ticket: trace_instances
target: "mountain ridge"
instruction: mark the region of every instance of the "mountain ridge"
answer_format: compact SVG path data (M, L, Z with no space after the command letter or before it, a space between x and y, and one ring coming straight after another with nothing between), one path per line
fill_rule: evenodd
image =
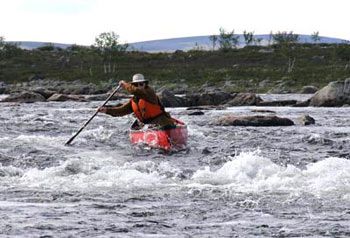
M149 52L173 52L177 50L188 51L188 50L197 49L208 50L212 49L212 43L209 38L209 35L204 36L199 36L183 37L153 40L130 43L129 42L130 50L135 50ZM17 43L22 49L26 49L31 50L40 47L45 46L51 42L19 41L6 41L12 43ZM320 36L318 43L338 44L343 43L350 43L346 40L332 37ZM261 39L260 45L268 45L270 36L269 34L263 34L253 36L257 39ZM299 35L299 43L315 43L312 39L311 35ZM239 37L239 39L237 47L244 47L245 45L244 38L242 34L237 34ZM55 43L51 43L56 47L62 48L64 49L74 44Z

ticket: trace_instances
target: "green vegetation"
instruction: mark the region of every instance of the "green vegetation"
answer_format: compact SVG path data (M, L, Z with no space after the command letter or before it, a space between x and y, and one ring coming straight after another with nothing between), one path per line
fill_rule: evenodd
M118 44L116 34L99 35L100 44L89 47L74 45L66 49L62 49L49 45L33 50L26 50L18 48L18 46L5 43L1 36L0 41L0 81L8 83L15 83L28 81L33 75L39 75L48 79L72 81L77 80L98 84L112 80L125 80L129 81L134 73L142 73L158 86L179 87L186 85L194 91L203 85L220 87L227 91L246 91L263 93L282 84L292 91L298 91L302 86L311 85L322 87L331 81L342 80L350 76L350 45L344 44L296 44L294 38L289 35L280 34L279 42L268 46L249 45L241 49L235 48L235 35L222 30L221 32L228 40L224 42L222 50L203 51L198 49L187 52L179 51L172 53L151 53L132 51L127 51ZM254 39L252 33L246 33L246 40L250 42ZM212 37L213 46L222 39ZM284 36L290 40L285 42Z

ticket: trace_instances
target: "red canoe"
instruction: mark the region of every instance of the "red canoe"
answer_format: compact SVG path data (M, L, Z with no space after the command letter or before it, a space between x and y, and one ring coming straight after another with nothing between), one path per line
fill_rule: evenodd
M129 134L131 143L134 144L145 144L153 148L162 149L168 151L174 149L178 150L179 149L183 149L186 147L188 135L187 126L182 122L178 120L174 119L177 123L175 127L160 129L154 128L137 130L131 129Z

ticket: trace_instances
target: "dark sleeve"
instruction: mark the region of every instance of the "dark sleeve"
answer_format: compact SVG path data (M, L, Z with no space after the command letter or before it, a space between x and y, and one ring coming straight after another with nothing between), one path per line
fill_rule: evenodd
M116 107L107 107L106 115L107 114L108 114L115 117L118 117L126 115L133 113L133 111L131 105L131 100L128 101L128 102L120 106Z

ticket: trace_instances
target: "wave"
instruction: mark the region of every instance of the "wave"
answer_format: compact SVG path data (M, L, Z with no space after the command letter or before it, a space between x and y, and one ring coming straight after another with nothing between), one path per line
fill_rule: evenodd
M243 152L232 158L221 167L215 170L209 167L199 169L189 174L184 170L167 161L155 161L149 160L129 161L127 157L111 152L96 152L79 153L56 166L43 169L34 168L24 169L4 166L0 168L0 174L3 178L2 185L7 181L12 184L21 187L66 191L75 190L81 191L117 189L134 189L175 188L180 189L187 188L209 188L222 189L242 193L277 193L281 192L295 194L310 193L319 197L334 196L350 199L350 161L342 158L331 157L315 163L308 164L305 169L298 168L292 165L283 166L275 163L261 155L261 151Z
M193 182L191 186L201 186L205 185L209 186L224 187L239 192L285 192L297 194L304 193L310 193L319 196L326 196L331 195L350 199L350 160L335 157L331 157L315 163L308 164L305 169L298 168L292 165L282 166L275 164L271 160L260 155L259 151L241 153L226 163L219 169L215 171L211 171L209 167L196 171L192 178Z

